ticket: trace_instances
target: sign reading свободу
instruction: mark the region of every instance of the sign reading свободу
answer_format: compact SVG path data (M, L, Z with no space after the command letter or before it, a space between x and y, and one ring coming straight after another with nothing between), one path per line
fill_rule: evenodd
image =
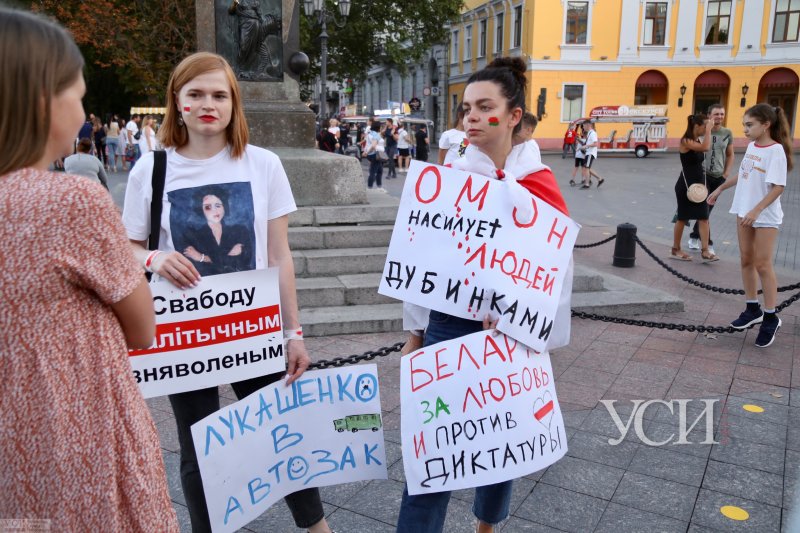
M277 268L264 269L211 276L206 276L197 288L181 290L165 280L151 284L157 324L155 342L149 349L129 351L129 359L142 394L146 398L189 391L243 380L285 370Z
M286 495L304 489L369 479L385 479L387 475L377 371L376 365L370 364L306 372L288 387L283 380L268 386L194 424L192 432L212 528L215 533L235 531L244 526Z
M515 209L507 184L478 175L414 161L411 165L405 184L378 293L467 319L481 320L488 314L499 318L498 329L537 350L544 350L552 328L570 258L579 227L573 220L537 197L530 195L531 213L524 216Z
M484 331L426 347L401 359L401 432L403 461L409 494L431 493L488 485L517 478L545 468L565 455L567 446L564 423L557 400L549 354L535 352L505 335L494 337L491 331Z

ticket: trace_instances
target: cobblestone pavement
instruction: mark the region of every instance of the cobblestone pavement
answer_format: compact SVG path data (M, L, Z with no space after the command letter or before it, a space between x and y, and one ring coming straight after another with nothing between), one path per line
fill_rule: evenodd
M797 496L797 475L800 463L800 302L782 311L783 325L774 344L765 350L754 347L755 332L711 335L573 319L571 344L551 354L559 400L566 419L569 452L552 467L515 481L510 517L499 527L502 532L670 532L749 531L761 533L785 531ZM678 173L676 157L672 154L645 158L601 158L597 168L607 181L599 191L563 188L573 217L584 225L579 242L597 242L627 220L637 225L640 237L653 249L664 251L672 237L670 220L674 207L673 185ZM340 532L394 532L404 480L400 448L399 356L394 354L379 360L389 479L321 488L329 524ZM680 296L685 301L685 312L636 317L668 323L725 325L743 308L741 297L709 293L672 277L639 250L635 268L621 269L611 266L613 243L574 252L578 263ZM620 435L601 400L613 400L624 421L636 400L672 400L689 399L690 422L703 410L702 400L714 401L714 444L703 444L705 427L702 422L689 433L688 444L675 444L679 420L660 404L645 410L642 436L632 431L616 447L608 441ZM712 230L722 261L708 265L697 262L672 265L688 276L720 286L738 288L740 284L735 234L727 213L730 195L712 217ZM179 481L178 447L173 418L166 397L147 400L161 437L171 494L184 531L191 531ZM403 340L402 332L312 338L306 342L315 360L364 352ZM796 171L784 196L785 221L778 252L782 285L796 281L797 200ZM474 532L470 491L458 491L450 502L445 532ZM246 528L248 532L296 532L285 504L278 504ZM561 184L568 182L569 161L546 155ZM748 519L737 522L721 513L723 506L735 506L747 511ZM398 194L403 178L384 183L391 194ZM223 404L235 401L230 387L222 387ZM650 446L647 441L666 441L664 445ZM780 293L780 301L792 293Z

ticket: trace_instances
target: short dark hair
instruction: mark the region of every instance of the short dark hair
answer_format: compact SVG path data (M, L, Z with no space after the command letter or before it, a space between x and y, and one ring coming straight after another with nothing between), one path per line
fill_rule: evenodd
M721 103L715 103L711 105L710 105L707 110L707 114L710 115L716 109L725 109L725 106Z
M89 153L92 147L92 142L88 137L84 137L79 140L77 147L77 150L82 153Z
M532 113L528 111L525 111L522 117L521 121L524 125L533 129L537 128L538 122L538 118Z

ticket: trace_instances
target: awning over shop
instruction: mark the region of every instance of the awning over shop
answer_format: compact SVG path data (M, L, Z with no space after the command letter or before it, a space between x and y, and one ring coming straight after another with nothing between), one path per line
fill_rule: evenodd
M640 75L636 82L636 88L666 88L668 85L668 80L664 74L656 70L649 70Z
M697 77L694 84L695 88L727 88L730 84L729 77L724 72L717 70L709 70Z
M166 107L131 107L130 110L131 115L135 114L146 115L164 115L166 112Z
M762 78L760 82L760 87L765 88L797 88L800 84L797 74L791 70L786 68L777 68L766 73Z

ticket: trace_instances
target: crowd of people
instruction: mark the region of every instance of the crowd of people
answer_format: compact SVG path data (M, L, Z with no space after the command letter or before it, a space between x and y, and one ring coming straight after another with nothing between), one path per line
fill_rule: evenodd
M130 370L127 349L150 347L156 330L152 298L144 271L181 289L196 287L206 275L278 266L282 321L286 333L286 371L231 384L239 399L283 378L290 383L300 378L310 363L299 320L294 268L288 240L288 215L297 209L284 168L274 152L251 145L237 76L223 57L203 51L188 56L176 66L166 87L167 107L160 129L152 117L134 116L126 123L114 116L105 125L82 109L84 60L70 35L58 25L33 14L0 8L0 69L14 73L15 91L3 80L0 107L3 124L26 124L26 128L0 128L6 158L0 159L0 194L16 201L3 203L0 237L12 253L1 256L0 293L8 304L0 315L0 377L8 393L0 397L0 465L0 517L49 518L55 531L179 531L169 494L156 429ZM737 215L747 309L731 324L740 330L761 323L757 346L769 346L781 323L775 312L776 283L771 257L782 216L780 197L792 159L783 111L760 103L744 113L744 130L751 142L737 176L725 179L699 203L688 197L689 189L720 171L725 178L731 167L727 160L704 171L703 153L728 153L713 148L716 122L701 115L691 115L679 149L683 170L675 188L679 207L671 256L686 259L680 247L684 226L696 219L703 258L712 261L707 214L723 191L736 186L732 212ZM453 129L443 133L439 143L439 162L460 170L494 176L524 203L533 195L568 216L566 203L532 136L537 118L527 111L526 63L518 58L498 58L468 78ZM212 530L190 427L221 407L217 386L168 396L179 431L181 481L194 532ZM368 186L381 188L384 163L390 179L407 170L414 144L417 158L427 160L429 140L424 126L412 133L391 119L371 121L357 143L370 164ZM402 353L496 326L489 319L469 320L407 305L403 323L410 334ZM397 528L401 532L442 532L450 492L414 495L404 491ZM490 532L508 516L513 480L476 488L473 509L479 533ZM330 533L318 489L309 488L285 497L296 525L314 533ZM119 155L133 152L122 217L101 185L71 173L94 172L101 182L108 167L115 171ZM156 149L163 146L166 159L163 199L171 205L154 228L150 224ZM548 349L569 343L571 292L565 282ZM598 136L590 125L575 136L576 153L583 151L582 188L589 184ZM326 120L317 139L320 149L342 152L349 143L347 126ZM78 153L67 157L69 174L49 172L50 163L75 151L75 132L79 130ZM246 224L229 222L235 213L245 213ZM760 307L756 290L760 278L765 305Z

